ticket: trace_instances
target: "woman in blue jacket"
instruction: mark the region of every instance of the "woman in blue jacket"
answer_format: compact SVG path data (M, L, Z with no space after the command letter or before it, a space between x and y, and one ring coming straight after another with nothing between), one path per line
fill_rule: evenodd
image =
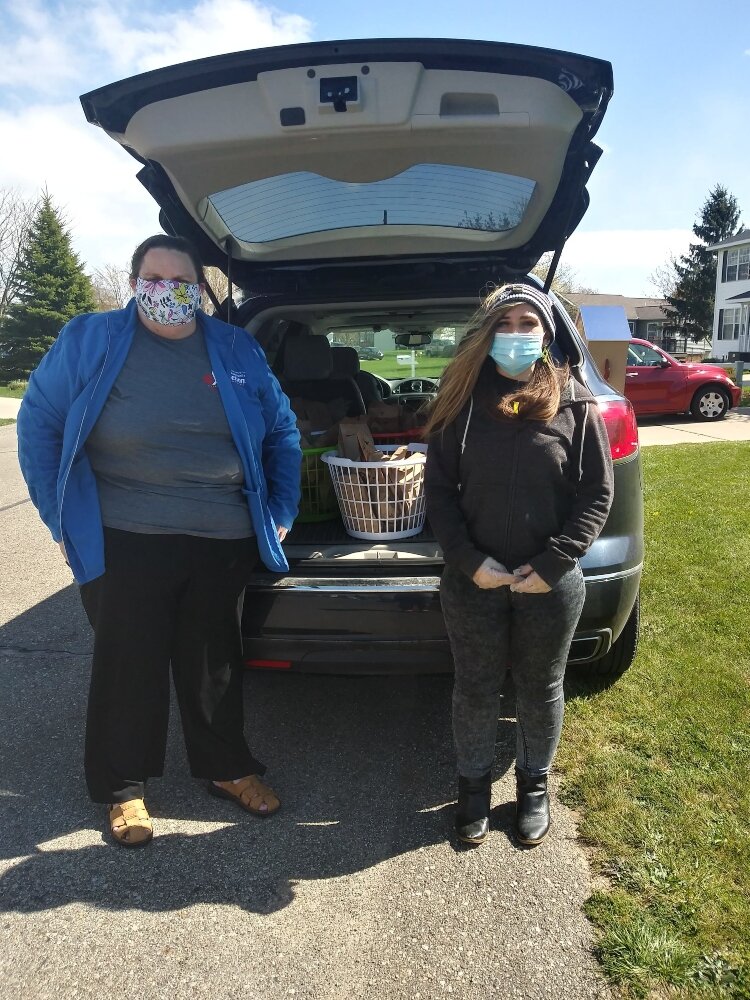
M301 453L294 416L257 343L245 332L206 315L198 308L205 281L196 248L183 239L157 234L134 251L130 281L135 297L124 310L79 316L67 324L31 378L18 418L19 459L31 498L73 570L95 637L86 729L85 773L92 800L108 804L110 830L117 844L140 847L154 834L144 799L145 780L163 773L169 702L169 669L171 664L191 772L206 780L210 793L230 799L256 815L269 816L279 808L279 799L259 778L266 769L251 754L244 737L240 616L245 585L259 558L272 571L288 569L281 544L297 513Z

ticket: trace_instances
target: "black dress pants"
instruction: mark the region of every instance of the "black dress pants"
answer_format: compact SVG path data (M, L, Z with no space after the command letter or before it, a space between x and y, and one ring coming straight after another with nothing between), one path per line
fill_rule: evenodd
M94 802L115 803L143 797L146 778L163 774L170 698L169 669L171 665L191 773L198 778L229 780L266 770L251 754L244 738L240 617L245 586L259 555L255 538L225 540L185 535L141 534L105 528L105 574L81 587L82 601L95 635L85 741L85 772L89 792Z

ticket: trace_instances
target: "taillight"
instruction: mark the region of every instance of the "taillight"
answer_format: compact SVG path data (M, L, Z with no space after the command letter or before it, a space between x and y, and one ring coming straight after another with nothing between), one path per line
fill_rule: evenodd
M619 400L599 401L599 408L605 424L610 444L611 456L613 461L621 460L630 456L637 452L639 445L637 424L632 404L626 399Z
M246 668L253 669L274 669L283 670L290 669L292 665L291 661L285 660L259 659L252 658L244 660Z

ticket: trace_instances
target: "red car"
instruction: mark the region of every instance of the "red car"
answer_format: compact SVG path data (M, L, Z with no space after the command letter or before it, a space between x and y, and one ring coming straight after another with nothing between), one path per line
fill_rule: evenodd
M626 373L625 395L632 403L636 416L681 413L690 413L696 420L710 421L723 419L730 408L739 404L742 389L733 382L720 365L679 362L664 351L645 340L631 339L629 344Z

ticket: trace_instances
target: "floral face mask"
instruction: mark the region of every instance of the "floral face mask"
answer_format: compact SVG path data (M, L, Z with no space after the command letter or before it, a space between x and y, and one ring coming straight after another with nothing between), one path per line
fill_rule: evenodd
M136 281L135 298L138 306L149 320L164 326L173 326L186 325L193 320L201 298L201 291L199 283L188 283L169 279L149 280L138 277Z

